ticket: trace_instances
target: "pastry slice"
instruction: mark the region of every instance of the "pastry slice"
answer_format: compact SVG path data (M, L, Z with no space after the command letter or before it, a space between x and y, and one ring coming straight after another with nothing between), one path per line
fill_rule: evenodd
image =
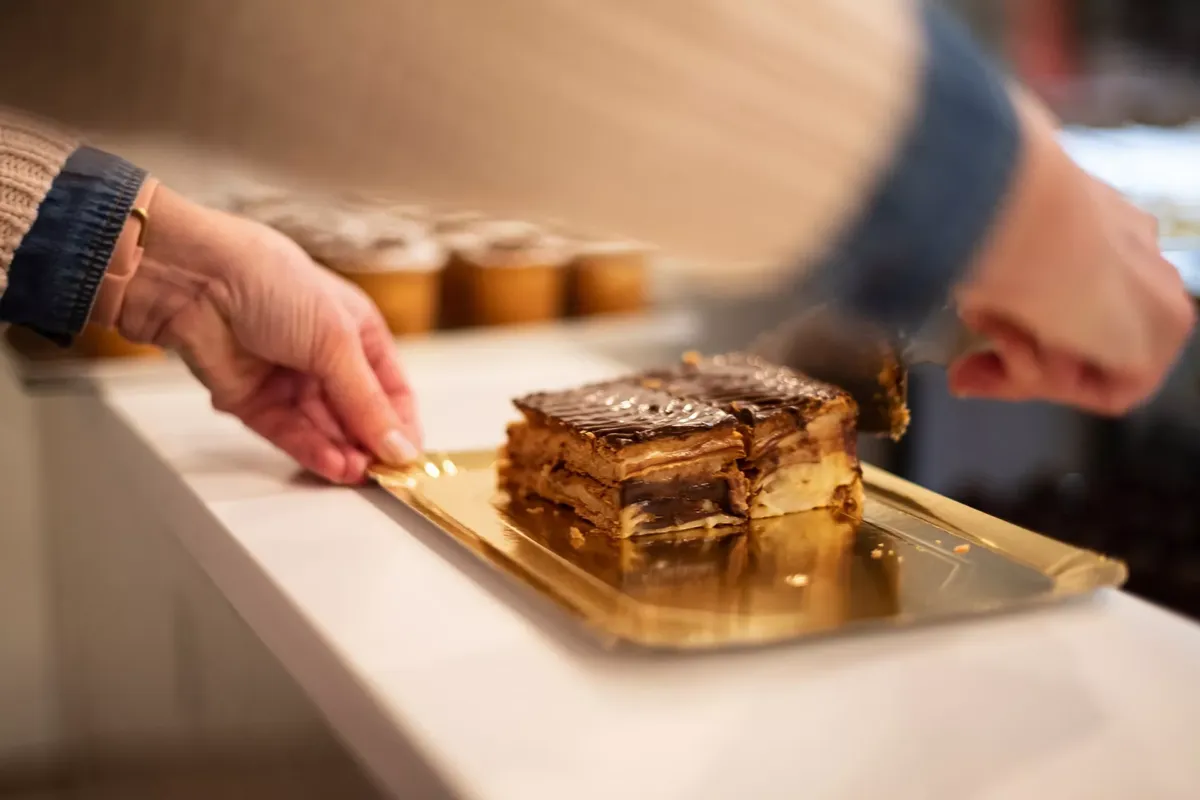
M746 454L738 422L731 414L710 404L682 399L627 379L567 391L534 393L513 401L524 418L510 425L500 470L500 484L515 499L532 496L567 506L597 527L620 537L738 523L746 518L748 486L738 464Z
M861 471L857 457L856 404L846 392L793 371L745 355L733 354L709 358L689 357L672 369L642 375L642 385L678 398L719 407L737 419L745 441L746 453L741 467L750 484L749 515L757 519L823 508L836 508L860 518L863 500Z

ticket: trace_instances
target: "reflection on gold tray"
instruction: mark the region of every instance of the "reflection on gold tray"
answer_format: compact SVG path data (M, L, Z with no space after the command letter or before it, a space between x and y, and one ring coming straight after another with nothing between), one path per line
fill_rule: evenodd
M765 644L869 624L898 625L1009 609L1124 583L1125 565L1007 524L865 464L865 522L858 525L831 511L814 511L690 535L667 534L618 540L593 533L572 513L554 505L534 503L511 509L497 489L494 451L432 455L426 463L408 471L375 470L375 480L492 565L562 605L609 643L625 641L651 647L686 649Z

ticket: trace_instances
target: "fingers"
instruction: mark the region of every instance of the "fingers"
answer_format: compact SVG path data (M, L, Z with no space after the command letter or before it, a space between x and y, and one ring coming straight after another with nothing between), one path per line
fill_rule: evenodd
M327 345L316 362L316 373L333 413L351 439L360 443L378 458L388 464L398 466L410 463L419 457L420 452L403 423L400 414L383 388L379 377L367 357L357 330L337 332L335 339Z
M360 448L348 441L320 394L316 382L298 373L286 370L278 370L260 384L248 400L229 410L251 430L274 444L306 469L332 482L350 484L362 483L372 458Z
M951 390L962 396L981 396L1010 401L1028 400L1038 396L1040 386L1045 378L1039 358L1039 349L1034 339L1017 326L994 317L974 313L964 315L963 322L969 328L987 338L991 345L990 351L974 354L956 362L950 369Z
M321 386L315 381L306 381L304 387L296 401L296 405L300 413L309 420L318 431L332 442L339 445L350 444L342 425L331 410L327 399Z
M1126 413L1141 403L1146 395L1138 384L1107 376L1095 368L1071 357L1060 354L1046 357L1037 380L1021 383L1014 381L998 353L985 353L968 356L953 363L948 371L950 389L956 396L1011 401L1042 400L1075 407L1081 410L1105 416L1114 416Z
M1011 399L1011 389L1006 386L1006 375L1003 363L996 352L974 354L957 360L949 366L947 372L950 391L956 396L962 398L977 397L995 399Z
M1157 280L1150 281L1150 289L1158 307L1148 320L1151 340L1156 346L1151 356L1142 367L1148 381L1152 382L1155 388L1174 365L1190 337L1197 318L1196 303L1190 294L1178 270L1156 250L1152 262L1160 275Z
M389 398L399 418L400 428L410 442L420 450L423 446L423 438L414 394L395 353L393 339L384 322L378 315L373 315L362 327L362 341L364 353L383 391Z
M993 351L972 354L958 360L948 368L950 390L960 397L978 397L1006 401L1044 400L1107 416L1126 413L1146 400L1157 387L1157 383L1143 376L1123 374L1104 370L1078 357L1058 349L1039 346L1033 338L1015 326L996 319L973 316L963 320L974 329L986 335L993 344Z
M242 420L247 427L272 443L306 469L332 482L342 484L357 484L363 482L372 458L357 447L332 439L295 405L272 405Z
M1025 217L1026 231L1013 239L1013 249L993 252L956 293L959 311L982 311L1019 324L1036 344L1037 377L1021 377L1021 355L1001 349L996 360L974 360L955 366L952 378L960 390L1010 398L1029 396L1050 399L1107 414L1121 414L1151 397L1169 374L1195 323L1196 311L1179 273L1160 253L1156 218L1133 207L1115 188L1086 177L1072 165L1060 183L1046 183L1045 211Z

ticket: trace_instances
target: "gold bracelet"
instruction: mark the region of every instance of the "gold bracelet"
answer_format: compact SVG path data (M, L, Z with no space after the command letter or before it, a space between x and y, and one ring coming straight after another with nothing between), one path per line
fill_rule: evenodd
M130 210L129 215L137 219L140 224L137 241L137 246L144 249L150 215L147 207L135 207Z

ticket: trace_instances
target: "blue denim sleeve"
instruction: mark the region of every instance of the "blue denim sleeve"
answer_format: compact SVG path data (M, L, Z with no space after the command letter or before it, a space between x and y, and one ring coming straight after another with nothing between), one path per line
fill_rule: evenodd
M911 127L900 144L891 165L861 214L806 280L806 292L811 299L831 302L894 333L913 333L948 302L950 291L960 280L987 235L1009 188L1022 146L1019 121L1002 79L955 21L940 11L928 7L923 13L927 55L918 108Z
M26 326L65 346L84 326L113 251L146 176L144 171L116 156L85 146L71 155L40 206L35 221L17 249L8 273L8 287L0 298L0 321Z

